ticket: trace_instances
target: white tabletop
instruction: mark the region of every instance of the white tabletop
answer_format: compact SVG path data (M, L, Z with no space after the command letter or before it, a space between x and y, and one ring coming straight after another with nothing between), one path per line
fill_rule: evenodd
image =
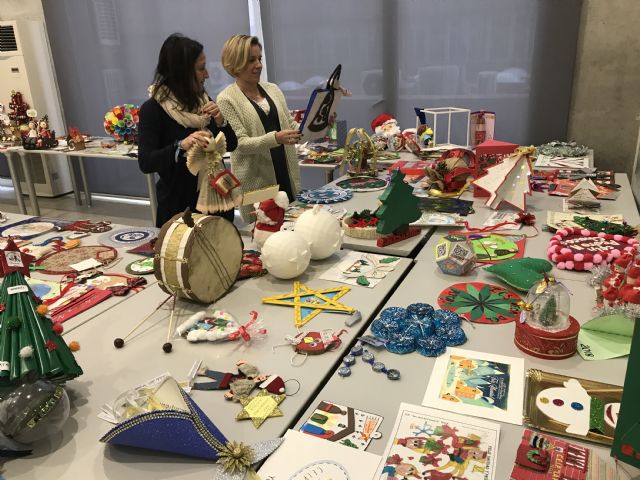
M165 355L161 348L166 339L169 311L162 309L119 351L114 348L112 339L124 336L130 328L157 306L167 295L155 284L116 306L69 334L65 339L79 341L82 348L75 355L85 374L66 385L72 401L72 413L62 432L36 445L33 456L9 462L6 467L7 478L189 478L197 479L208 478L210 464L204 461L133 449L108 447L97 440L110 429L110 425L97 417L103 403L113 401L120 393L168 370L179 380L184 379L194 361L201 359L211 369L235 372L235 362L242 359L255 364L264 372L280 374L284 379L297 379L300 383L300 391L279 405L285 417L269 418L257 431L249 420L238 422L234 418L242 408L239 404L224 400L222 391L194 391L193 398L228 438L246 442L275 437L282 434L298 417L306 403L333 370L344 354L346 347L367 324L371 316L410 266L411 260L401 259L394 270L373 289L355 287L341 299L342 303L361 310L363 319L341 336L344 345L336 351L308 357L302 366L296 368L290 364L293 349L288 345L272 351L272 345L283 343L285 335L295 335L292 308L261 304L261 297L292 292L292 282L276 280L270 276L236 282L229 294L216 303L217 308L227 309L243 323L249 320L249 311L256 310L269 332L267 338L248 347L236 342L219 344L190 344L181 338L173 340L173 352ZM342 252L327 260L314 262L298 280L311 288L327 288L344 284L316 279L319 275L346 254ZM345 315L322 313L307 324L305 330L333 329L338 331L344 327ZM203 306L179 300L177 310L177 321L181 322L194 312L201 310ZM295 381L287 385L295 391Z

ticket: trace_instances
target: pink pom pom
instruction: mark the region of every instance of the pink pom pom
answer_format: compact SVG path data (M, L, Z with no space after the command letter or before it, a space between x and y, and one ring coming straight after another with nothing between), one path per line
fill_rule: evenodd
M566 236L568 235L568 231L565 229L561 229L557 231L556 234L562 237Z
M557 264L557 268L564 270L565 268L565 264L564 262L560 262Z
M572 252L571 249L564 247L566 248L562 248L560 251L561 254L570 254Z
M571 270L574 269L574 265L575 266L573 261L566 261L565 263L565 267L567 270Z
M621 254L620 250L616 249L615 249L610 252L612 253L610 253L613 258L618 258Z
M581 235L586 237L590 236L591 232L587 229L582 229L580 232Z
M598 264L602 263L603 259L602 255L600 254L595 254L593 257L593 262L594 264Z
M548 256L551 256L554 252L555 254L555 249L556 248L552 247L550 248L549 248L547 252Z
M592 262L587 262L585 263L584 264L584 270L589 270L593 269L594 265Z
M557 262L558 260L559 255L558 254L554 254L551 256L551 260L554 262Z
M623 236L619 234L617 234L613 236L613 239L617 241L621 241L623 240Z
M574 260L578 262L582 262L584 259L584 255L581 253L579 253L574 256Z
M603 232L600 232L596 235L601 238L607 237L606 236L607 234Z

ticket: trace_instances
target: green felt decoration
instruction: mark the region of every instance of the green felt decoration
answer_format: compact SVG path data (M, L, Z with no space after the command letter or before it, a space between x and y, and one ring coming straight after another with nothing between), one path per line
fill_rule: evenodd
M396 257L386 257L382 259L381 258L380 263L384 264L396 262L400 259Z
M574 216L573 222L589 230L597 232L602 232L614 235L618 234L624 236L633 237L637 235L638 231L633 227L625 223L620 224L611 222L594 220L588 217Z
M508 285L522 291L527 291L537 283L544 279L544 274L550 272L554 266L549 261L542 259L524 257L522 258L508 260L486 267L485 270L497 276Z
M357 284L364 286L366 286L370 285L370 283L366 276L362 275L358 277L357 278Z
M413 188L404 182L404 174L398 170L393 170L389 184L379 199L382 204L375 212L378 222L376 230L378 234L391 234L401 227L406 226L420 218L422 214L418 206L418 198L413 195Z

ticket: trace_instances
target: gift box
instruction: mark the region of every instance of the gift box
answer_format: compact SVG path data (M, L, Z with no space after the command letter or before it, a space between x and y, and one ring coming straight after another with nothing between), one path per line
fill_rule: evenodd
M388 170L389 174L398 169L406 175L424 176L426 168L434 163L421 160L414 161L400 160L389 166Z
M539 358L553 360L563 359L571 357L577 351L577 346L578 334L580 330L580 325L573 317L569 317L569 326L565 329L560 331L552 332L532 327L529 323L516 322L516 326L514 340L515 345L522 351L532 356Z
M471 134L470 145L474 147L488 140L493 140L495 129L495 112L491 112L482 110L473 112L470 115L470 126Z
M519 145L507 142L500 141L491 139L493 140L487 140L478 145L474 148L475 156L475 160L472 165L473 171L473 177L477 179L486 173L487 168L500 162L502 158L515 152ZM480 187L474 186L474 197L488 197L490 194Z

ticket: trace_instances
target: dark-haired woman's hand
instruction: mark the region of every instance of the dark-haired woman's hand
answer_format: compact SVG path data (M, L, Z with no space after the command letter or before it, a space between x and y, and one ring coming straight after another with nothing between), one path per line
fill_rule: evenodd
M209 139L213 135L208 131L200 130L192 133L187 137L180 142L180 148L183 150L188 151L192 146L197 145L201 146L203 148L207 147L209 143Z
M220 111L218 106L214 101L210 101L204 105L201 110L202 113L208 115L214 119L218 127L222 126L225 121L224 117Z

